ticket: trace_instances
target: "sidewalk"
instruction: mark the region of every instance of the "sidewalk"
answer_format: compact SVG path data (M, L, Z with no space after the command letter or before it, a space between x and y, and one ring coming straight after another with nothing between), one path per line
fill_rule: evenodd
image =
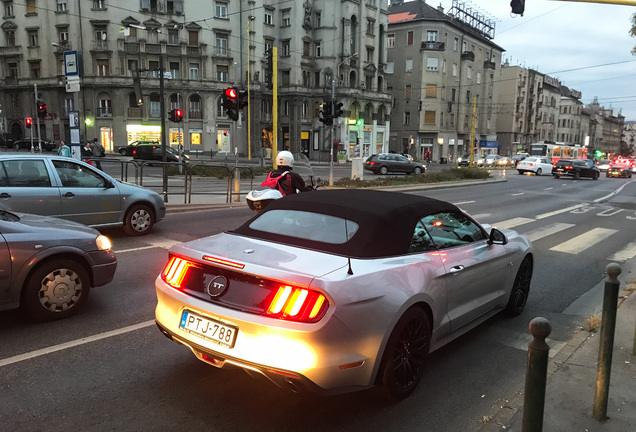
M636 357L632 353L634 338L636 314L636 294L620 291L610 379L609 395L606 421L600 422L594 419L593 412L596 384L600 332L592 333L581 331L553 358L549 360L543 429L547 432L636 432ZM521 432L523 416L523 389L509 401L505 401L497 413L478 430L481 432L509 431ZM628 275L624 274L618 278L621 282L620 289L626 289L625 281Z

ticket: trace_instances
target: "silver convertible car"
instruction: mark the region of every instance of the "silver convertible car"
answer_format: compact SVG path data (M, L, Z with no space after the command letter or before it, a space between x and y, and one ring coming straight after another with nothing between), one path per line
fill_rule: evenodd
M161 196L157 193L135 185L121 182L86 163L73 159L54 155L11 153L0 154L0 204L5 210L57 217L70 220L96 228L111 228L122 227L128 235L140 235L148 233L154 224L165 217L166 208Z
M533 267L533 256L530 240L514 231L483 227L453 204L424 197L394 192L366 190L326 190L288 196L270 203L267 209L233 231L172 246L166 266L156 280L157 297L156 322L162 332L173 341L188 346L198 359L220 368L231 365L262 374L276 384L294 391L308 390L323 393L336 393L376 386L394 399L408 397L420 380L427 355L502 310L513 316L520 314L528 299Z

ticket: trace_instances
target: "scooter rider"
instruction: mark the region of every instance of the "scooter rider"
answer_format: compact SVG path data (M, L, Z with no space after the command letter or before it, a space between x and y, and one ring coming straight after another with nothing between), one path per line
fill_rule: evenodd
M299 192L313 191L313 187L309 185L306 185L302 177L297 173L293 171L294 158L292 153L288 151L281 151L276 156L277 169L270 172L267 179L264 184L270 180L282 176L277 182L277 187L283 195L287 195Z

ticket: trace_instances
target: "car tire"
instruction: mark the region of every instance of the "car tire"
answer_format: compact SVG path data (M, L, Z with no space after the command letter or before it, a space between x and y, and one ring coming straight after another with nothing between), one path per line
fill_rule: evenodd
M539 167L535 173L535 175L542 175L542 169L540 168Z
M123 229L126 234L133 236L145 235L153 228L155 218L153 213L148 206L141 204L134 204L127 212L125 217Z
M382 175L386 175L388 172L388 168L386 166L382 166L379 170L379 173Z
M573 177L575 180L579 180L580 178L580 172L578 171L576 171L573 176Z
M559 179L561 177L557 174L553 174L553 176L555 179Z
M419 167L415 167L413 171L414 174L416 175L420 175L422 173L422 169Z
M128 156L128 150L125 148L120 148L118 151L120 155L124 156Z
M412 307L406 311L396 324L388 340L379 370L380 388L385 395L392 399L400 400L409 396L417 386L423 374L426 357L429 351L431 332L431 326L426 312L419 307Z
M78 262L69 258L46 261L39 265L28 278L22 293L22 305L30 316L42 321L49 321L66 318L74 314L82 308L88 297L90 289L90 278L85 268Z
M524 174L524 170L518 170L518 172L521 176L522 175Z
M593 180L598 180L599 176L599 173L597 172L595 172L592 177Z
M505 309L506 314L510 316L519 316L525 307L529 295L532 273L532 263L528 257L523 259L520 265L514 280L509 299Z

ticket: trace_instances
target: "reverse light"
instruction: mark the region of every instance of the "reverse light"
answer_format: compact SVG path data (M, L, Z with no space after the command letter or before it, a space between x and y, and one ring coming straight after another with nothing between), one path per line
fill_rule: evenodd
M163 280L172 287L177 289L181 288L181 284L186 276L187 273L190 268L199 268L196 264L181 258L172 256L166 265L161 275Z
M266 312L268 316L286 320L304 322L318 322L325 314L329 304L324 295L316 291L287 285L280 285L277 290Z

